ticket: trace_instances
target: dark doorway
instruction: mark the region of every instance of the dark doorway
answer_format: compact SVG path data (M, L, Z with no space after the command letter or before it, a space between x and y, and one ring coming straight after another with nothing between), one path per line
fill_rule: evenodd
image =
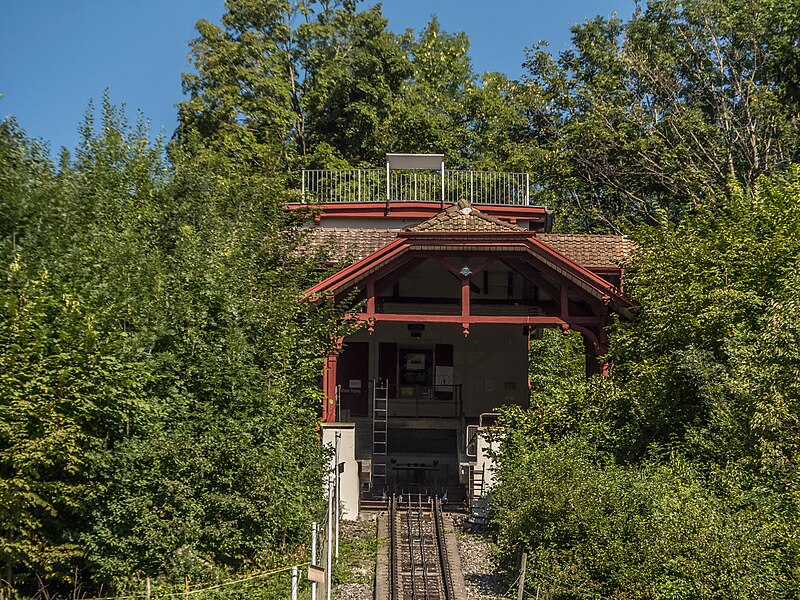
M368 416L368 391L369 342L348 342L345 346L338 359L337 372L337 385L340 391L340 408L343 413L342 417L347 419L347 412L351 416Z

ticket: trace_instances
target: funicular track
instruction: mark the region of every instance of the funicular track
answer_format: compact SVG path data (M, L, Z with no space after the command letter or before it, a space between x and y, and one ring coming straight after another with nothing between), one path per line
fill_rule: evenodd
M455 600L445 537L441 500L438 496L426 498L421 494L391 496L389 504L389 530L390 600Z

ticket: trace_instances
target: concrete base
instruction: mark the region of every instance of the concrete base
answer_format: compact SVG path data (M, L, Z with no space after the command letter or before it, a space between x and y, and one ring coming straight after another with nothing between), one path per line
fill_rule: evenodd
M328 472L335 473L335 456L333 452L335 448L337 433L339 437L339 459L340 507L342 519L354 521L359 519L359 468L355 455L355 423L325 423L321 425L322 431L322 443L331 449L331 455L328 467Z
M382 512L378 515L377 528L377 544L376 571L374 592L373 596L375 600L387 600L391 599L390 580L389 547L390 542L389 533L389 520L387 512Z

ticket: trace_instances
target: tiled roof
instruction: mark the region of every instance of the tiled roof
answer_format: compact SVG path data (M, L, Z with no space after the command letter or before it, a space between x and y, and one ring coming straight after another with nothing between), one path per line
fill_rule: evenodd
M352 262L363 258L396 238L399 230L393 229L343 228L324 228L316 227L310 230L308 241L302 250L307 253L316 253L324 248L328 251L332 260L337 263L342 262Z
M535 237L583 267L604 268L618 267L619 263L629 258L636 245L625 236L584 234L553 234L537 233ZM328 248L332 258L339 262L359 260L395 239L399 230L355 228L317 228L311 229L308 241L303 250L312 253L324 248Z
M499 231L518 231L522 229L505 221L486 215L471 206L468 201L461 200L456 204L452 205L435 216L417 225L407 228L411 231L420 232L432 232Z
M582 266L599 268L619 266L621 262L629 259L635 248L635 243L626 236L614 235L578 234L536 233L536 238Z

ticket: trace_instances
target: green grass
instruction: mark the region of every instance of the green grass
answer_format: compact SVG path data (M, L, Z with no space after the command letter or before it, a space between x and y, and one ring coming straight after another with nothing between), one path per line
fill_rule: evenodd
M377 544L375 532L375 523L359 524L359 531L361 535L344 537L340 537L339 559L334 569L333 582L336 585L352 583L373 584L375 573L375 563L377 555Z

